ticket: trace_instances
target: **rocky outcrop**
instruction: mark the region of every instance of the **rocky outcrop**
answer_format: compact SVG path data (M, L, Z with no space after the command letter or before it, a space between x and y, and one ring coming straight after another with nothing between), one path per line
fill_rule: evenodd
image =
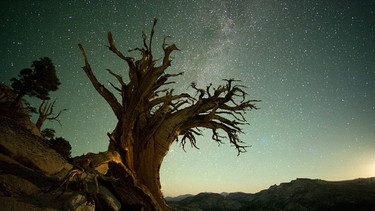
M224 194L212 193L201 193L195 196L185 198L179 201L172 200L168 200L169 205L176 210L267 210L310 210L375 210L375 178L367 178L365 179L359 179L344 181L332 182L315 179L297 179L290 182L272 186L269 189L261 191L255 194L237 193Z
M30 131L18 125L13 120L6 118L0 118L2 124L0 128L0 132L1 136L0 141L0 146L2 157L9 162L14 163L38 170L48 175L55 175L61 172L65 173L73 167L65 160L64 160L60 154L56 153L56 151L48 147L44 140L41 139L41 138L30 133Z
M99 194L96 194L96 185L94 181L88 182L88 189L94 194L89 194L77 188L75 183L71 180L71 184L65 191L65 186L57 189L63 178L72 169L72 165L62 158L60 154L48 147L44 140L33 134L27 129L18 124L13 120L1 115L0 120L0 167L0 209L5 211L12 210L33 210L37 211L41 210L45 211L66 210L79 210L83 211L96 210L120 210L122 205L119 201L104 184L99 183Z

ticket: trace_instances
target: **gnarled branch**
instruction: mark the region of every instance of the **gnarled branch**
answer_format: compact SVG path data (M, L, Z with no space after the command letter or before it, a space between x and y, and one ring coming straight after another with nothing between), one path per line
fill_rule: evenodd
M88 61L88 59L83 47L80 43L79 45L78 45L84 58L85 62L85 66L83 67L82 67L86 74L97 91L108 103L111 107L117 119L121 119L122 113L122 108L121 104L117 101L116 97L106 88L99 82L94 74Z
M213 95L210 93L211 83L206 89L198 88L194 82L192 86L199 94L199 100L188 108L190 112L184 115L190 115L180 128L180 133L183 137L180 143L184 147L187 140L189 140L192 146L196 147L196 140L195 135L201 135L201 133L191 129L194 128L206 128L212 130L212 139L221 145L225 137L219 134L219 130L225 133L230 142L237 150L239 154L246 151L247 146L243 145L243 142L238 138L238 133L242 133L241 125L247 124L244 116L243 115L247 110L258 109L253 102L259 102L259 100L251 100L245 101L246 92L240 88L244 86L235 85L231 84L236 81L232 79L229 80L224 80L228 83L226 85L222 85L215 89ZM236 102L235 97L239 97L243 100L239 103ZM227 117L232 117L235 119L231 120Z

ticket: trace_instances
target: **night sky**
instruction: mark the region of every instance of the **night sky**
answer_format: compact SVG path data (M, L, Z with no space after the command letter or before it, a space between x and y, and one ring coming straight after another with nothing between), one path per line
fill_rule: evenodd
M194 91L189 86L192 81L203 87L212 82L215 86L224 83L221 79L230 78L240 79L247 88L248 98L263 100L256 105L262 109L245 113L249 124L243 127L244 134L239 137L252 147L245 153L237 157L237 151L227 143L219 146L210 139L211 134L198 138L198 150L188 146L185 153L178 143L173 144L161 168L162 190L165 196L204 192L255 192L281 182L287 182L296 178L316 178L328 180L341 180L375 176L375 0L328 0L322 1L292 0L194 1L128 1L37 1L3 0L0 4L0 71L0 81L10 86L10 77L16 77L20 70L30 66L33 61L45 56L50 57L56 66L58 76L62 84L56 92L51 93L52 99L57 98L56 111L65 108L69 110L61 115L62 127L57 123L47 123L44 127L54 127L57 137L62 136L71 143L73 156L89 152L106 151L108 144L107 132L111 132L115 127L116 119L110 108L95 90L81 68L84 63L77 44L81 43L85 49L92 67L99 80L107 86L109 81L116 82L114 78L106 72L107 68L127 76L127 65L107 49L107 32L112 32L118 48L128 55L139 58L138 52L126 53L129 49L142 46L141 31L150 32L154 16L158 19L154 41L154 58L162 57L161 50L162 37L170 35L168 43L174 43L182 50L173 54L174 59L168 73L185 72L184 76L176 78L176 92ZM32 101L37 107L40 101Z

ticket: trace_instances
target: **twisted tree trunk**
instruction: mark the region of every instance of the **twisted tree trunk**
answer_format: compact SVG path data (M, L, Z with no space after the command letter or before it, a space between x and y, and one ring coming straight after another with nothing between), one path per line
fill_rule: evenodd
M105 99L112 109L118 121L116 127L112 133L108 134L110 141L109 150L121 154L121 162L111 162L109 174L121 179L112 185L124 203L132 204L137 203L147 209L151 208L157 210L169 210L161 192L159 173L161 164L171 145L178 137L183 136L180 142L183 148L187 140L196 147L195 135L201 135L199 128L207 128L212 130L212 139L221 144L223 136L218 131L224 132L229 140L235 147L239 153L247 151L238 138L237 134L242 132L239 126L246 123L243 114L246 110L256 109L254 104L257 100L245 100L245 93L240 85L233 85L234 80L226 80L226 84L215 88L209 86L204 89L199 89L193 82L191 87L200 93L198 100L186 93L174 94L172 89L159 89L163 86L173 83L168 81L169 78L179 76L183 73L171 74L164 73L171 64L170 55L174 51L179 49L174 45L166 45L165 38L162 45L164 55L160 66L156 66L157 61L153 60L152 49L152 41L156 19L153 25L149 40L143 32L143 48L136 48L129 51L140 51L143 57L138 60L125 56L116 48L111 33L108 33L109 49L128 64L130 82L124 83L122 76L110 70L106 70L118 81L119 87L110 82L112 87L121 94L121 102L105 87L96 78L89 64L88 59L83 47L79 44L80 49L85 60L84 70L93 85L100 95Z

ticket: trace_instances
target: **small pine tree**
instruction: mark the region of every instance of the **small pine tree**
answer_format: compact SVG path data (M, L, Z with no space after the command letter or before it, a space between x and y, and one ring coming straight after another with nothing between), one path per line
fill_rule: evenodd
M22 69L19 74L17 78L11 78L12 83L11 85L14 91L18 95L13 105L19 107L22 101L23 96L27 95L31 97L36 97L42 100L49 100L49 91L57 91L60 82L56 74L56 70L54 65L49 57L44 57L37 61L33 61L32 68L34 69L28 68Z

